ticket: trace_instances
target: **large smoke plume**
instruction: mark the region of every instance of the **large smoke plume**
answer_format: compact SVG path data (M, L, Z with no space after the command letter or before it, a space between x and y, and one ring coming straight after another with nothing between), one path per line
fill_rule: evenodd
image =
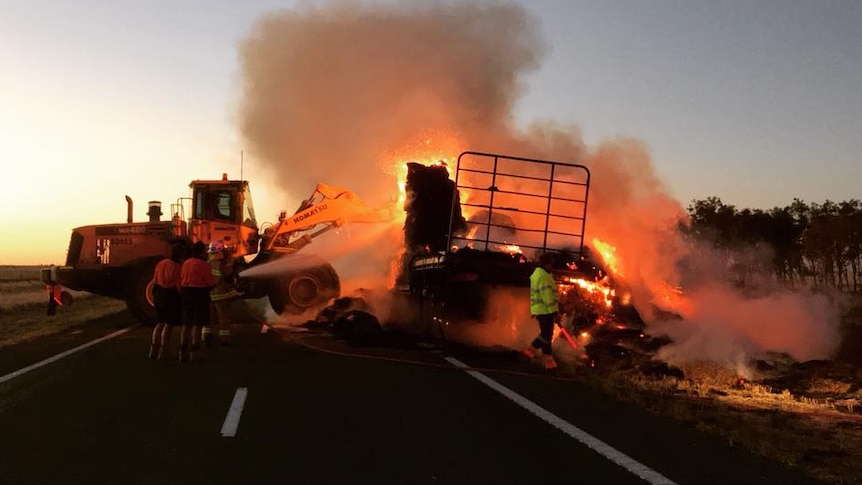
M293 197L307 194L319 181L350 188L374 205L398 194L390 155L420 140L435 150L433 140L422 139L428 133L451 133L467 149L584 163L592 173L586 243L595 237L615 246L621 274L632 289L639 310L651 324L653 308L664 305L662 289L681 283L677 263L692 252L675 229L686 216L682 204L670 197L655 172L647 147L634 140L610 140L594 148L585 147L576 128L549 121L537 122L523 131L514 125L513 110L524 89L523 76L539 67L547 48L536 19L520 7L499 2L468 1L366 6L350 3L275 12L260 19L241 47L243 87L239 118L242 133L253 154L270 168L275 182ZM671 335L677 342L665 352L666 359L680 361L699 355L726 362L739 362L739 355L766 350L785 351L798 358L825 357L835 346L836 314L819 298L786 293L753 300L742 296L717 280L708 289L688 296L688 303L698 310L654 328ZM378 267L382 278L398 251L396 227L382 239L364 245L362 257L337 253L347 267L362 261L366 272ZM528 319L507 345L518 343L536 330ZM379 258L371 265L368 253L372 247Z
M274 13L262 19L242 47L244 86L240 129L257 156L271 165L279 183L287 190L304 193L320 179L347 186L363 194L391 194L396 180L379 173L381 154L410 142L427 129L441 129L468 134L472 144L499 133L510 133L513 107L521 91L519 76L538 65L543 49L535 30L535 21L519 7L466 2L454 4L439 3L432 6L391 6L365 7L349 4Z

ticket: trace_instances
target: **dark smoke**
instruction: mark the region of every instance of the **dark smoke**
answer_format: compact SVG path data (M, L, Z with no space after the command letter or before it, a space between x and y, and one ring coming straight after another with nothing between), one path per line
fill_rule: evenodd
M667 304L663 290L681 283L676 263L691 251L677 235L676 226L687 217L681 204L670 196L655 172L647 147L634 140L611 140L591 150L584 146L576 128L549 122L536 123L522 132L513 123L514 107L524 89L523 76L538 68L546 49L537 20L521 7L500 2L459 1L375 6L344 4L280 11L261 18L241 47L243 88L238 120L248 148L272 171L274 182L295 200L309 193L318 181L348 187L374 206L398 194L391 160L385 157L432 131L451 133L469 149L581 163L591 167L592 177L587 227L587 245L595 237L616 247L621 273L632 288L639 309L652 325L651 308ZM822 300L809 295L777 294L761 300L745 299L717 279L709 291L688 295L687 304L698 311L681 312L684 320L660 327L678 341L665 354L670 361L700 356L737 363L755 352L776 348L800 358L824 357L834 346L835 315ZM380 278L398 254L401 236L395 226L384 232L382 243L364 239L362 249L379 255ZM771 319L773 305L782 305L780 321ZM528 320L518 332L532 334L535 330ZM353 257L352 263L370 264L369 256ZM330 252L344 256L355 246Z

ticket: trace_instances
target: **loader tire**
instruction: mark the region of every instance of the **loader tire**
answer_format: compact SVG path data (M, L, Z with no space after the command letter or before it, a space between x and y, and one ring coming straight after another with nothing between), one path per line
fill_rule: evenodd
M124 299L129 310L140 322L149 325L154 325L156 318L152 294L154 269L157 261L154 260L141 263L132 268L129 273L125 283Z
M340 283L338 275L330 264L324 262L322 264L281 276L272 281L268 296L273 310L277 313L300 314L313 309L319 309L327 305L333 298L337 298L340 294Z

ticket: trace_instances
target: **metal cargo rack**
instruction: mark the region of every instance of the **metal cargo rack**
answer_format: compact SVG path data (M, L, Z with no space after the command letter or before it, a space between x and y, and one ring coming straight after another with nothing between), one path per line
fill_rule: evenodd
M461 211L467 214L468 232L461 234L453 231L454 221L450 218L448 253L466 247L479 250L511 253L518 251L531 260L540 252L567 252L578 256L583 252L585 223L590 180L590 173L587 167L572 163L524 158L477 152L464 152L459 156L455 174L456 197L460 198ZM453 200L453 218L458 200Z
M411 262L411 291L431 300L434 316L440 318L455 311L463 316L474 317L480 314L485 288L498 285L525 287L529 286L529 275L535 266L533 262L544 252L565 254L569 261L577 261L584 251L584 232L590 181L590 173L587 167L572 163L525 158L478 152L465 152L459 155L455 172L455 186L445 251L415 256ZM463 212L466 230L457 218Z

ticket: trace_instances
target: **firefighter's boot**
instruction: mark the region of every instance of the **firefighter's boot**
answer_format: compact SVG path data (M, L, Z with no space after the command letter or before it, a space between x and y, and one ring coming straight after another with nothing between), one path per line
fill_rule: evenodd
M557 368L558 366L557 362L555 360L552 355L545 355L543 363L546 370L553 370Z

